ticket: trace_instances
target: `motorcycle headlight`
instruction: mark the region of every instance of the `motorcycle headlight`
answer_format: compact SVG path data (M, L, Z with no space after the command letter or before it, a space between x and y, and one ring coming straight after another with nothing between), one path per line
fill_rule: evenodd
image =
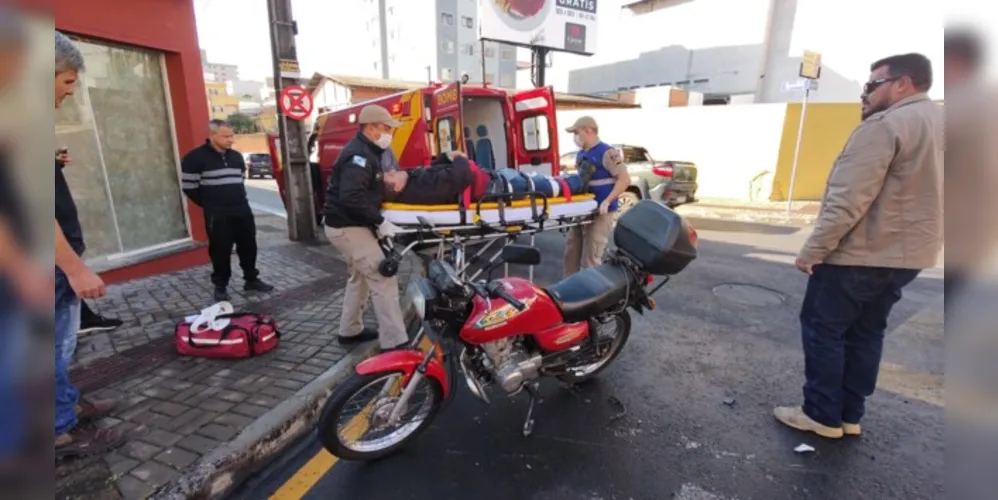
M415 312L421 320L425 319L426 305L426 295L424 292L420 282L424 280L414 280L409 283L406 291L404 304L408 307L413 308Z

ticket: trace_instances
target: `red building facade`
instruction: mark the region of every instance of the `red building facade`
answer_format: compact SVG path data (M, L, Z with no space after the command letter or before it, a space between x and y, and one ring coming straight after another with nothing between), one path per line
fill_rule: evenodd
M76 93L56 113L56 145L68 147L74 163L64 170L80 212L88 249L85 259L111 284L190 267L207 262L205 224L200 209L184 199L180 186L180 157L205 140L209 117L192 0L54 0L55 28L76 40L83 52L87 66Z

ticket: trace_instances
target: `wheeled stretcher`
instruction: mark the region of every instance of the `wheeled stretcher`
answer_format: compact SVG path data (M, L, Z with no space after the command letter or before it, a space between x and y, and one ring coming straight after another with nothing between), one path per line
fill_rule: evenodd
M515 241L522 236L530 236L530 246L534 246L536 234L547 231L563 231L591 223L598 206L592 193L565 197L548 197L538 192L527 192L515 201L509 195L489 195L476 203L469 203L467 196L459 203L452 205L411 205L387 203L382 206L382 216L404 230L394 239L394 249L390 252L386 250L386 258L382 265L381 273L388 275L397 272L399 260L411 252L417 252L425 259L440 258L447 249L448 243L458 239L466 246L483 245L476 253L465 257L458 270L463 272L473 265L493 263L499 256L503 245ZM483 271L480 269L469 278L473 279ZM531 281L534 273L532 266L529 271ZM485 256L491 248L494 253Z

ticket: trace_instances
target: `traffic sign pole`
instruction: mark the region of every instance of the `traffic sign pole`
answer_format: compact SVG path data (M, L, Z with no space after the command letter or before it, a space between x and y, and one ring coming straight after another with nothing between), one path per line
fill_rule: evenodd
M794 155L793 160L790 183L788 192L787 209L786 213L788 217L792 214L793 195L795 184L800 152L808 102L809 100L810 88L806 86L805 95L802 104Z
M274 84L278 102L278 128L282 147L280 149L282 172L286 189L289 239L302 242L316 242L317 230L310 171L304 139L304 125L302 121L306 116L299 118L305 97L299 96L285 109L285 94L295 88L306 90L299 86L297 56L295 42L297 27L293 20L290 0L267 0L273 64ZM311 97L307 96L309 111L311 111Z

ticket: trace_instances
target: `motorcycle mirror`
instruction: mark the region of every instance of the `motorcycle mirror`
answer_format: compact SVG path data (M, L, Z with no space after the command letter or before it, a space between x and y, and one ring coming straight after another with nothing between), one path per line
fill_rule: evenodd
M501 256L503 261L507 263L532 266L540 264L541 260L540 250L532 246L521 244L509 244L502 248Z

